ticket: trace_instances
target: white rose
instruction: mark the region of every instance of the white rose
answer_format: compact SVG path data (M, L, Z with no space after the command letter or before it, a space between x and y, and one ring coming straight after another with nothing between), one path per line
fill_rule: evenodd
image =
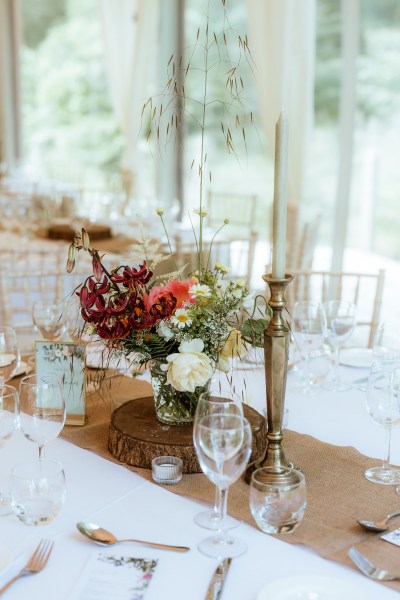
M196 387L203 387L211 379L213 372L213 367L210 358L205 354L200 351L191 351L191 346L195 341L195 346L200 347L202 344L201 340L192 340L192 342L183 342L179 348L179 353L170 354L167 358L168 365L167 368L167 382L178 391L187 392L194 392Z

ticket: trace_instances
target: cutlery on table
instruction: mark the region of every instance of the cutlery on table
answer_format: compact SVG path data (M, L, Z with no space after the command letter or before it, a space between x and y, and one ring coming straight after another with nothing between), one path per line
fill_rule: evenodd
M221 597L223 586L233 558L226 558L219 564L214 573L209 585L205 599L206 600L219 600Z
M384 532L388 530L387 523L390 519L396 516L400 516L400 509L392 512L386 515L382 520L378 521L372 521L359 519L357 521L361 526L370 531L379 532Z
M43 539L41 541L23 569L0 589L0 595L10 587L18 578L38 573L45 567L48 561L54 545L53 541Z
M348 552L348 555L358 568L367 576L372 579L376 580L385 581L389 581L400 580L400 574L395 575L387 571L386 569L380 568L371 563L361 552L352 546Z
M185 552L191 549L189 547L170 545L134 539L118 539L110 532L93 523L83 522L78 522L76 526L81 533L99 545L108 546L123 542L131 542L144 545L155 548L180 552Z

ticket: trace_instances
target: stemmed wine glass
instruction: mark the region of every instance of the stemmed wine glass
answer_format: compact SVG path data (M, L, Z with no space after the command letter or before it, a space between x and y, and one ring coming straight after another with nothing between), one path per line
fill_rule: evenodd
M300 355L303 361L303 387L302 392L306 395L312 395L316 393L315 387L312 386L316 378L313 374L311 368L311 358L313 354L322 348L324 337L326 334L326 320L324 310L320 303L312 301L300 301L295 303L292 318L292 333L299 349Z
M400 363L400 337L398 334L398 327L393 323L381 323L377 328L374 338L373 347L373 362L392 363L396 362Z
M18 392L14 387L0 383L0 442L1 444L9 439L13 433L17 429L18 417ZM0 517L11 513L10 498L0 491Z
M367 469L364 474L367 479L372 482L387 485L396 485L400 484L400 469L390 466L390 453L391 431L392 427L400 425L400 360L395 364L391 364L379 362L374 362L371 368L369 379L368 378L366 404L368 413L375 423L384 427L385 431L386 449L385 455L382 466Z
M239 556L246 552L247 548L246 544L241 540L230 536L225 528L224 524L227 506L227 496L229 486L240 477L250 457L252 436L250 424L246 419L238 415L218 413L204 416L199 419L194 430L194 444L201 468L205 474L219 489L221 500L221 517L220 526L217 533L199 543L198 548L203 554L220 559Z
M56 376L49 375L40 378L36 375L30 375L23 378L20 383L20 406L19 427L26 438L38 444L39 456L39 461L44 460L44 447L46 443L56 438L59 434L64 426L66 415L66 409L62 383L61 379Z
M33 320L35 327L46 341L56 341L60 339L65 331L65 319L64 308L61 303L49 303L42 300L38 300L33 305L32 312Z
M196 409L194 421L194 429L201 418L207 415L216 414L235 414L243 417L243 404L238 394L229 389L220 389L211 395L206 393L200 395ZM220 492L216 487L216 494L214 506L212 509L200 512L194 517L194 521L200 526L207 529L217 530L220 527L222 515L222 500ZM231 529L239 525L240 521L228 515L225 515L225 521L224 525L225 529Z
M349 339L354 329L356 321L356 312L354 303L340 300L333 300L324 304L327 326L327 337L334 348L334 356L335 360L334 369L334 376L332 381L326 383L323 387L328 390L342 392L351 389L351 385L342 382L340 377L339 358L340 347Z
M20 353L16 333L13 328L4 326L5 327L0 327L0 383L4 383L5 381L13 376L19 367L20 363Z

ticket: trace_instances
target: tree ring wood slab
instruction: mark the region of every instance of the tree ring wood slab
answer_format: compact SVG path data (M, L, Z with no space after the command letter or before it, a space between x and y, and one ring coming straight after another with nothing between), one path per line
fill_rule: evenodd
M112 413L109 431L108 447L111 454L122 463L143 468L151 469L152 459L158 456L169 455L181 458L183 462L183 473L197 473L201 471L193 444L193 431L192 426L167 426L157 420L155 412L154 400L152 396L135 399L127 402L120 406ZM253 447L250 462L254 461L264 453L266 445L265 422L264 417L251 407L244 405L244 414L251 424L253 436Z

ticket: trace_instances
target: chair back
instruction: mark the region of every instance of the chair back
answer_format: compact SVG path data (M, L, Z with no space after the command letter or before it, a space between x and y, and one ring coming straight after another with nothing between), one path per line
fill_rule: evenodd
M51 303L59 303L67 300L90 273L81 271L66 273L65 268L60 271L36 271L32 270L26 271L19 270L11 271L0 270L0 324L10 326L16 329L20 345L21 352L32 352L33 340L39 338L39 334L35 333L32 316L32 306L38 300L43 299Z
M308 270L293 272L294 279L287 289L286 295L288 312L291 312L295 302L303 300L315 300L322 303L332 300L345 300L353 302L356 307L356 315L357 323L356 330L351 339L351 345L362 345L372 347L375 333L379 321L385 276L385 271L381 270L377 273L334 272L326 271L315 271Z

